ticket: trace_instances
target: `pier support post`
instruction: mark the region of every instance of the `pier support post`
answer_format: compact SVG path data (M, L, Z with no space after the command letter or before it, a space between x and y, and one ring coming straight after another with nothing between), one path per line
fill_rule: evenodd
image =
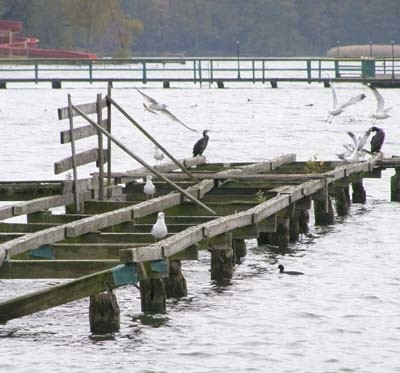
M393 201L400 202L400 168L395 168L395 173L391 178L391 201Z
M218 80L217 83L217 87L220 88L224 88L224 82L220 80Z
M320 199L319 197L314 198L314 203L315 223L317 225L327 225L334 224L334 214L331 197L327 195L327 198Z
M231 279L233 274L234 261L234 257L232 245L232 235L229 233L224 233L213 238L209 240L209 249L211 252L211 280L216 280L218 281L226 279Z
M286 217L278 217L277 229L276 236L276 242L277 246L281 249L287 249L290 241L290 228L289 230L290 224L290 219Z
M163 88L170 88L170 82L165 80L163 82Z
M270 84L272 88L276 88L278 87L278 83L276 79L271 79L270 82Z
M336 210L338 216L345 216L348 214L349 210L348 199L347 200L345 189L347 188L341 187L336 187L335 190Z
M157 313L166 313L166 293L163 279L157 279L151 278L140 281L140 285L141 305L142 312Z
M54 89L60 89L62 88L62 84L60 80L56 80L51 82L53 90Z
M294 208L291 215L289 219L289 242L294 243L292 242L296 242L299 240L300 232L300 227L299 223L300 211L295 208Z
M115 332L119 331L120 327L120 312L119 308L115 294L111 291L106 291L108 292L92 295L90 297L89 315L90 325L90 329L92 333L97 334L106 334Z
M299 215L299 221L300 233L303 234L307 234L309 231L309 225L310 217L309 210L307 209L301 209Z
M6 85L6 81L0 81L0 89L6 89L7 88Z
M352 202L355 203L362 203L362 204L366 203L366 192L364 188L362 179L360 179L360 181L352 183L352 191L353 189L352 198Z
M167 298L181 298L187 296L187 284L181 270L181 260L171 260L169 263L169 276L164 279L164 283L166 291Z
M235 263L238 264L240 264L242 258L246 256L246 244L244 239L233 239L232 241L232 245L234 252Z

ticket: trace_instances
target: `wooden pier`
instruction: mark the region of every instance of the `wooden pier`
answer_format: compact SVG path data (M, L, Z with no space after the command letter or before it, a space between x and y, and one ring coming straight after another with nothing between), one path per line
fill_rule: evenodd
M111 153L103 147L102 136L98 136L100 146L86 158L72 150L72 158L55 163L55 171L74 169L83 163L97 161L100 170L86 179L0 182L0 200L11 202L0 209L0 279L67 279L58 285L0 302L0 322L4 322L90 296L90 328L93 333L115 332L119 329L119 307L114 289L124 286L136 286L140 292L142 312L167 312L166 299L184 297L190 288L181 272L187 260L197 260L199 250L207 250L211 256L211 280L224 282L232 277L235 268L246 254L246 239L257 239L259 244L285 250L303 234L308 234L310 215L309 211L313 207L316 225L335 224L335 215L344 216L348 213L352 203L365 203L366 195L363 183L364 178L379 178L383 168L395 168L396 173L392 178L392 200L400 201L400 158L382 159L381 152L362 162L349 164L336 161L312 162L298 162L294 153L262 162L220 163L207 163L205 156L180 160L172 159L159 165L148 165L136 155L144 167L128 172L112 172L110 167L104 172L103 164L111 165ZM73 142L85 136L102 134L117 144L117 140L105 128L111 128L110 104L118 107L109 93L106 97L97 96L96 105L73 105L70 96L68 108L59 109L59 120L68 119L70 129L62 132L61 141ZM168 236L156 243L150 232L159 211L165 212ZM155 177L156 195L148 201L143 191L144 179L149 173ZM77 114L88 118L97 131L89 131L87 126L74 127L73 119ZM18 216L26 216L26 222L19 223L3 221ZM64 206L65 213L56 213L51 209ZM103 118L100 112L104 109L108 111L107 118ZM94 114L98 118L91 120L87 116Z
M165 88L169 88L172 83L191 83L203 86L215 84L219 88L223 88L226 83L269 83L271 87L276 88L280 82L322 83L329 87L330 81L348 83L357 83L370 84L381 87L398 87L400 83L400 67L399 58L382 57L350 58L327 58L319 57L285 58L250 57L236 56L238 57L202 57L109 59L84 59L80 60L56 59L0 59L0 88L7 88L7 83L51 83L53 88L61 88L64 82L75 83L83 82L94 83L98 82L113 83L134 83L138 84L159 83Z

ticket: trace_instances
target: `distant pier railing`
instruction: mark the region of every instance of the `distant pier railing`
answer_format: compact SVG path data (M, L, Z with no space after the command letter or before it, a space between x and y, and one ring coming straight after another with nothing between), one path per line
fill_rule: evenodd
M240 57L227 57L223 58L215 57L175 57L173 58L152 58L73 60L67 59L0 59L0 88L6 88L6 83L23 82L51 82L54 88L61 88L61 82L120 82L145 83L160 82L165 87L169 87L170 83L216 84L222 88L226 82L270 83L272 87L276 87L278 82L291 82L322 83L329 86L329 81L344 82L357 82L391 86L400 85L400 59L396 58L294 58Z

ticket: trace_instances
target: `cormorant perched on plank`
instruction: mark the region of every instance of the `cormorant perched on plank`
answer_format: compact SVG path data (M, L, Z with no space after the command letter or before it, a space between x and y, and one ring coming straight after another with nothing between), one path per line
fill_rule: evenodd
M375 134L372 138L370 143L371 145L371 153L379 152L380 151L383 144L385 138L385 134L383 130L383 129L374 126L370 128L372 132L375 132Z
M208 144L209 136L206 134L211 131L207 130L204 130L203 133L203 137L197 141L193 148L193 157L198 156L202 156L202 155L206 148Z

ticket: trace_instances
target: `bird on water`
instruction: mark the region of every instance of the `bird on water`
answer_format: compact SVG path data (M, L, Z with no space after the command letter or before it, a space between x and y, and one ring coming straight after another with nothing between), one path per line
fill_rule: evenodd
M380 151L384 141L385 137L385 133L382 129L374 126L370 128L372 132L375 132L375 134L371 139L371 143L370 141L371 147L371 153L375 153Z
M142 92L137 88L136 89L143 97L148 103L148 105L147 106L144 102L143 105L145 109L145 110L150 112L153 114L157 114L157 112L161 112L167 116L171 119L180 124L191 131L195 132L199 132L198 131L188 126L180 120L167 109L167 105L158 103L156 100Z
M165 225L164 213L159 211L156 223L152 226L151 233L155 240L156 243L158 239L164 238L168 233L168 230L166 224Z
M146 184L145 182L144 188L143 190L147 197L147 200L149 196L153 196L155 194L156 190L155 186L152 182L152 177L151 175L147 175L146 180Z
M331 123L334 117L337 116L343 112L345 108L349 106L357 103L364 99L367 96L364 94L360 94L356 96L353 97L344 103L338 106L338 102L335 90L332 83L331 87L333 98L333 108L328 110L329 114L327 121Z
M284 267L281 263L278 267L279 271L279 273L282 273L290 275L304 275L304 273L303 272L293 271L286 271L285 272Z
M211 132L208 130L204 130L203 133L203 137L196 142L193 148L193 157L199 156L203 156L202 155L206 148L208 144L209 139L208 132Z

